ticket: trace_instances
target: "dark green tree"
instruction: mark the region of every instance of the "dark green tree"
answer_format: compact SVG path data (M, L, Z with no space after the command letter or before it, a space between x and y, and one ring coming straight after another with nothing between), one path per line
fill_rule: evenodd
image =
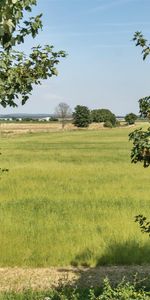
M88 127L91 122L91 118L90 111L86 106L77 105L75 108L73 115L73 124L78 127Z
M91 117L93 122L98 122L96 123L103 122L107 122L107 121L111 122L111 123L113 127L116 123L116 119L115 115L109 110L107 109L95 109L91 111Z
M134 113L130 113L125 116L125 121L130 125L135 124L135 122L137 118L137 117Z
M28 100L33 88L33 85L37 85L41 84L41 80L47 79L57 74L56 66L59 62L59 58L67 56L64 51L55 52L53 46L49 45L41 46L39 45L32 48L29 56L22 52L15 50L17 45L24 43L25 38L30 35L34 38L42 27L41 14L35 17L29 17L28 19L24 19L24 15L32 11L32 6L37 4L37 0L0 0L0 96L0 103L3 107L10 106L16 107L19 100L22 105Z

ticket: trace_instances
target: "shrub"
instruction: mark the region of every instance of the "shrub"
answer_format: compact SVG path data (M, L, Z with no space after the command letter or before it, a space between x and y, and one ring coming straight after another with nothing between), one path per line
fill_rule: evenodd
M77 105L75 108L75 110L73 114L73 124L78 127L88 127L91 122L91 118L90 111L86 106Z
M134 284L126 283L123 280L116 288L112 288L108 280L109 279L104 280L104 287L102 295L97 298L96 297L91 300L107 300L111 299L111 300L115 299L120 300L130 300L134 299L139 300L146 300L150 299L150 293L146 292L143 290L138 291L135 286Z
M130 113L125 116L125 121L128 122L126 123L130 125L134 124L137 118L137 117L134 113Z
M104 127L111 128L113 127L112 123L109 121L107 121L104 123Z
M116 118L115 116L110 110L106 109L94 109L96 110L92 110L91 113L91 117L93 122L98 122L96 123L110 121L112 124L114 126L116 122Z
M49 119L50 122L58 122L58 118L54 116L51 116Z

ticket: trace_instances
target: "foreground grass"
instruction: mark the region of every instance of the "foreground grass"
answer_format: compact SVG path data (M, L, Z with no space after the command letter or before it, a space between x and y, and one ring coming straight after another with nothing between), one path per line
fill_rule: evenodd
M38 267L74 265L137 264L150 263L150 257L149 252L150 242L148 237L141 234L137 226L134 222L134 216L140 213L150 215L149 169L143 169L142 165L130 165L130 145L128 138L129 129L112 129L114 130L84 131L57 133L30 134L22 136L1 137L1 150L0 165L10 169L8 174L2 176L0 188L0 266L25 266Z

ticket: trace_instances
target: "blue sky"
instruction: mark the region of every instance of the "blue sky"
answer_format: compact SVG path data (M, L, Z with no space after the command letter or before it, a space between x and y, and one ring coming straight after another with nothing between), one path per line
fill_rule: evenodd
M38 0L38 6L33 10L33 14L43 12L43 30L33 42L29 39L25 42L24 49L26 52L32 45L39 44L53 44L56 50L65 50L68 54L67 58L62 60L58 68L59 72L59 76L43 82L42 86L35 87L31 97L27 104L22 107L20 106L16 109L9 108L5 109L1 109L1 113L53 113L56 107L59 102L66 102L73 108L78 104L87 106L90 108L109 108L116 114L125 114L131 112L138 113L138 99L145 96L150 95L150 60L142 61L141 49L135 47L132 38L135 31L142 31L145 36L150 40L150 0Z

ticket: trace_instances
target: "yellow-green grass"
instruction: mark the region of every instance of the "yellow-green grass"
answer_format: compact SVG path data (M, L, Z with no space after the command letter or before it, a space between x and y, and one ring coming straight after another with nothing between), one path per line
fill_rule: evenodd
M20 136L5 136L1 138L1 152L0 163L1 167L9 168L9 173L2 176L0 183L0 266L21 266L42 267L55 266L82 265L139 264L150 263L150 238L146 235L141 233L137 225L134 221L134 216L140 213L150 217L150 169L144 169L141 164L134 165L130 163L130 154L131 144L128 140L128 133L133 129L118 128L105 130L29 134Z

